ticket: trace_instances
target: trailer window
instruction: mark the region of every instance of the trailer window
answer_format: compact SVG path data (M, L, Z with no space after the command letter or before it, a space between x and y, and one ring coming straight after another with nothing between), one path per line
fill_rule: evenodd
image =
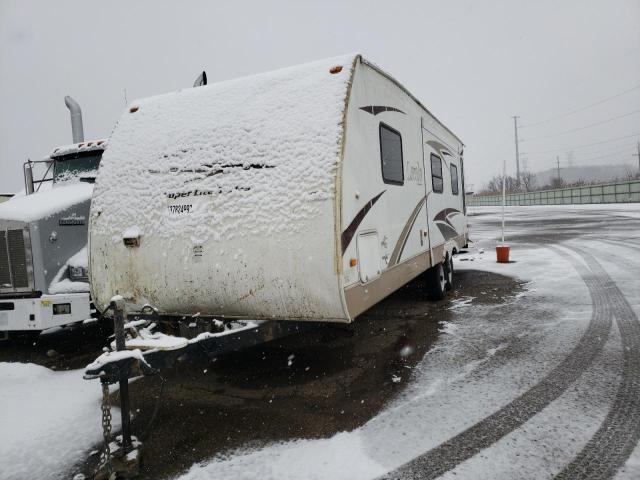
M431 162L432 184L434 193L443 193L443 183L442 162L441 158L435 154L431 154Z
M458 176L457 166L453 164L451 164L451 185L452 193L455 195L459 195Z
M399 132L380 122L379 132L380 142L381 162L383 181L390 184L403 185L404 178L403 167L403 163L402 140Z

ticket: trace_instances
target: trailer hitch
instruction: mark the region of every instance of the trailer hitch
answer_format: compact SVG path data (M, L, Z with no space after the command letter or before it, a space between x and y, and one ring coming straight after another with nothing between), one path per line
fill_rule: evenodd
M142 444L130 433L130 411L128 379L133 376L155 374L159 372L150 366L139 351L131 352L126 352L124 323L125 315L125 305L123 297L115 296L106 311L113 310L113 316L116 352L106 352L94 362L85 368L84 379L100 379L103 393L103 421L104 451L95 475L95 479L130 478L138 476L140 469ZM108 385L119 383L119 391L121 414L122 433L115 442L111 442L111 435L109 395Z
M126 357L92 368L86 367L83 377L86 380L100 379L101 383L105 383L109 385L116 384L123 378L131 378L143 375L157 375L159 371L150 366L148 363L133 357Z

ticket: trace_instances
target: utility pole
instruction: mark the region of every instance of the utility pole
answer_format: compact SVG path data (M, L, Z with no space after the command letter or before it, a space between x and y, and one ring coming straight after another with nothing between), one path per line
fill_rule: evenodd
M638 141L637 144L637 152L636 154L632 154L632 156L637 156L638 158L638 169L640 174L640 141Z
M557 175L559 182L558 182L559 184L561 179L560 172L560 165L559 156L557 156Z
M520 177L521 179L520 172L519 152L518 131L517 120L520 116L511 116L514 120L515 143L516 163L516 185L519 190L520 184Z

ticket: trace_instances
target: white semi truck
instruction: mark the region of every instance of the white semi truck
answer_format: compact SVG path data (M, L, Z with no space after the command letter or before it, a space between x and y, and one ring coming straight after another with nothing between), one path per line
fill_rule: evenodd
M70 97L66 97L65 102L71 113L74 144L55 149L46 159L35 162L29 161L24 164L25 192L0 205L0 338L7 338L10 332L30 331L35 332L88 319L92 315L87 268L87 222L94 182L106 141L84 142L80 106ZM37 169L42 174L40 179L33 178Z

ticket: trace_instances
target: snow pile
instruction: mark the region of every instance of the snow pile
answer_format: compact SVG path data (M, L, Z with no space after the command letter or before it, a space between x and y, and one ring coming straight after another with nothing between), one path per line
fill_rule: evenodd
M102 151L106 148L107 144L106 140L103 139L101 140L72 144L58 147L51 153L50 157L54 158L71 154L82 153L92 151Z
M108 239L136 224L150 236L173 239L176 232L199 241L304 229L304 221L320 214L322 204L333 197L335 170L340 157L343 113L355 55L347 55L258 75L180 91L136 101L118 122L102 159L92 210L101 214L92 224L92 235L105 235ZM341 65L343 70L332 75L330 68Z
M227 457L215 457L211 462L193 466L180 480L208 480L214 477L218 480L279 479L283 478L294 479L321 480L327 479L342 480L373 479L381 475L387 470L368 456L361 433L357 431L350 433L340 433L329 439L307 440L273 444L269 448L235 452Z
M16 196L4 203L0 204L0 219L30 222L49 217L74 205L82 202L90 200L93 192L93 185L85 183L72 183L38 192L30 195L22 196Z
M86 269L88 268L88 264L87 247L85 246L75 254L60 268L51 282L48 289L48 293L52 295L59 294L79 293L90 292L90 286L88 282L73 281L68 277L69 273L69 267L82 267Z
M88 262L87 245L80 250L80 251L75 254L67 261L67 265L71 267L77 267L88 268Z
M86 367L87 370L97 370L107 364L119 361L126 358L132 358L137 360L143 363L147 363L144 357L139 349L135 349L133 350L129 350L106 352L102 354L93 362Z
M188 341L186 338L168 335L158 332L152 332L156 325L153 323L147 327L142 327L149 322L142 320L136 320L125 324L125 327L132 335L126 339L126 348L131 349L152 350L156 349L163 350L172 350L182 348L188 345ZM115 341L110 345L115 349Z
M452 310L454 310L471 306L472 302L476 298L472 296L465 296L451 301L451 306L447 309Z
M188 341L191 343L196 343L200 341L212 338L221 337L231 334L234 334L255 328L266 321L261 320L241 320L230 322L225 324L225 330L218 332L205 332Z
M140 237L142 236L144 232L137 226L132 226L128 228L122 233L122 239L129 238L133 238Z
M152 323L148 326L142 326L148 323L146 320L136 320L126 323L125 328L130 332L126 339L126 348L131 349L140 349L145 351L154 350L173 350L185 347L189 344L197 343L209 339L222 337L228 335L235 334L255 328L265 321L235 321L224 324L220 321L214 319L213 322L217 328L221 328L221 331L213 332L204 332L191 339L177 336L169 335L153 331L157 324ZM110 345L115 349L115 341ZM194 321L190 326L197 326Z
M3 480L20 480L30 478L69 479L74 472L67 471L75 464L85 459L89 447L100 442L102 438L100 405L101 391L97 383L83 380L80 371L55 372L39 365L16 363L0 363L0 457L3 461L0 476ZM112 420L114 430L119 429L119 412L114 408Z

